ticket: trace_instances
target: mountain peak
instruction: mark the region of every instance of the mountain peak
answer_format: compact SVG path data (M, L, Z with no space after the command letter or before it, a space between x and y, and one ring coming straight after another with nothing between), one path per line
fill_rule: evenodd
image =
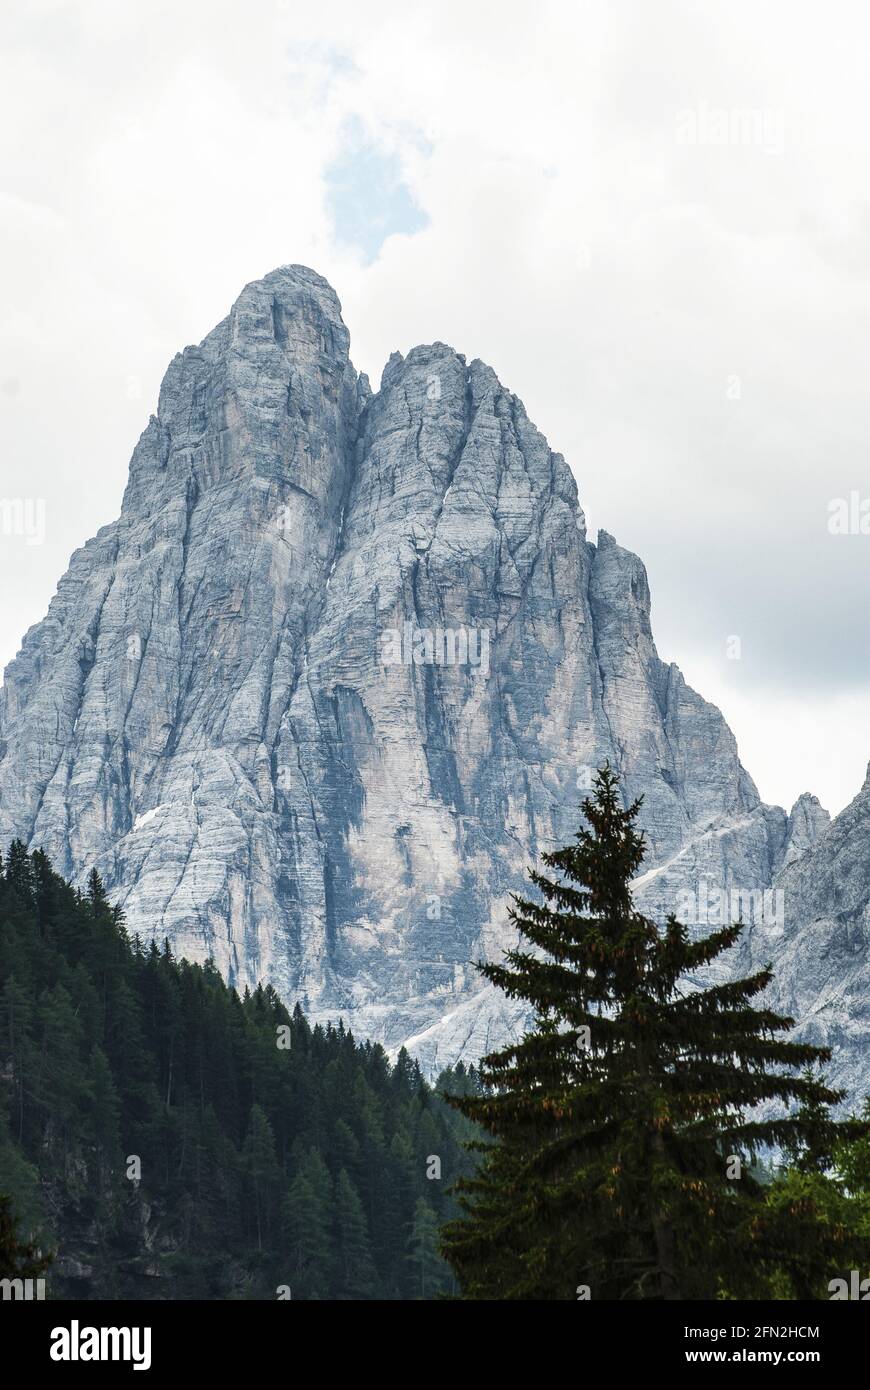
M786 813L762 807L722 717L658 659L650 629L648 580L642 562L601 531L597 548L587 545L573 474L489 366L438 342L391 355L377 395L355 374L338 299L326 280L306 266L286 265L245 286L229 313L203 341L171 360L157 410L134 451L121 519L75 555L45 621L30 631L0 693L0 843L17 837L46 849L60 871L80 883L95 865L134 932L171 940L178 954L214 961L234 985L270 980L290 1004L300 998L315 1019L338 1018L392 1049L416 1037L433 1067L456 1060L467 1036L494 1045L513 1022L467 963L513 943L505 908L538 855L571 838L591 770L609 760L631 798L642 794L649 859L638 901L656 916L674 909L678 889L703 874L768 886L773 839L783 840Z
M337 294L328 280L312 268L299 263L288 263L274 268L263 276L247 283L242 292L243 296L248 290L264 288L274 292L291 293L307 290L323 296L340 306Z

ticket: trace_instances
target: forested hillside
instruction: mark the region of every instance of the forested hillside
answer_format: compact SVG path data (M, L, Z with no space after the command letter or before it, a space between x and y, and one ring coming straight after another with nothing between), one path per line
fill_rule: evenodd
M121 912L110 904L96 873L83 895L54 873L46 855L15 843L0 866L0 1194L10 1194L19 1232L55 1253L48 1279L49 1297L138 1298L430 1298L452 1287L450 1272L437 1255L437 1227L453 1212L448 1187L471 1162L461 1145L472 1127L445 1105L439 1093L446 1080L454 1093L476 1088L475 1074L460 1067L431 1089L404 1052L392 1067L380 1045L358 1044L345 1029L311 1029L298 1007L291 1016L270 987L239 997L210 965L196 966L126 935Z

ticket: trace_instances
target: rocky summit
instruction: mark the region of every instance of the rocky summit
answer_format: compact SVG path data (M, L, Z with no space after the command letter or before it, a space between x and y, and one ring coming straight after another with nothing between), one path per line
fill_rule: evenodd
M775 953L787 964L781 992L808 1016L829 996L844 1040L867 1036L859 964L866 949L855 911L864 911L870 874L840 892L836 864L862 839L867 804L831 829L815 798L802 797L791 814L762 803L722 715L657 656L650 625L650 594L643 564L603 531L590 543L572 472L488 366L437 343L390 357L377 394L353 367L337 295L313 270L288 265L245 287L228 316L199 344L174 357L132 460L120 518L75 553L44 620L28 632L0 693L0 842L43 847L61 872L78 882L96 865L133 931L200 962L209 957L237 987L268 981L319 1020L343 1018L356 1034L411 1049L429 1072L506 1040L523 1022L512 1004L479 980L472 963L512 945L508 901L539 854L572 836L593 769L609 759L630 798L642 794L649 855L636 887L638 903L658 918L672 910L709 925L742 894L751 910L743 961ZM777 894L815 901L826 885L844 898L823 928L791 927L777 910Z

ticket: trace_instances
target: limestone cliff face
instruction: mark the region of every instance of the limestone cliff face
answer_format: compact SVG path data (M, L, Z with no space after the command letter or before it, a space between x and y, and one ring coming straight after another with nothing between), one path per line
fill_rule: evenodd
M703 880L761 890L807 854L825 822L818 804L803 798L792 814L762 804L722 716L655 654L645 568L604 532L590 544L573 476L489 367L438 343L390 358L377 395L349 363L349 340L334 291L313 271L291 265L245 288L228 317L200 344L172 360L157 409L135 449L120 519L75 554L45 620L28 633L0 692L0 844L16 836L45 848L61 872L78 878L95 863L135 932L170 938L179 954L214 962L238 986L268 979L319 1018L343 1016L357 1033L412 1047L429 1069L480 1053L519 1026L516 1009L480 983L470 963L510 945L505 907L538 853L572 834L591 770L609 758L630 797L643 793L650 852L637 897L654 914L677 910L681 892Z
M780 898L781 926L752 932L746 948L751 965L771 961L775 972L771 993L773 1004L797 1020L796 1038L832 1048L833 1058L826 1071L834 1083L847 1091L852 1106L859 1107L870 1088L870 836L870 771L858 796L831 823L816 803L806 808L816 821L815 834L811 828L803 852L786 858L772 889Z

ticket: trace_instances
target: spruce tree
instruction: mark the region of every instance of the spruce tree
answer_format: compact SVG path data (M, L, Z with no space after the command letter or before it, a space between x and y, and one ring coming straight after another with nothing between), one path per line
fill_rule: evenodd
M331 1286L332 1244L330 1225L332 1197L329 1173L320 1155L313 1148L304 1155L283 1202L282 1211L284 1243L288 1261L286 1280L293 1287L293 1296L305 1299L328 1297Z
M863 1225L870 1231L870 1095L864 1099L861 1118L855 1117L855 1130L837 1148L834 1155L836 1168L849 1192L862 1204Z
M276 1156L273 1132L268 1116L259 1104L255 1104L251 1111L250 1126L245 1144L244 1155L251 1196L252 1233L256 1235L257 1250L261 1252L273 1229L281 1175Z
M372 1258L367 1224L364 1211L358 1195L345 1170L341 1169L336 1180L335 1197L335 1240L338 1293L339 1299L367 1299L377 1297L377 1277Z
M631 884L644 857L644 838L635 825L641 801L624 807L617 777L604 767L582 808L585 820L570 846L541 856L547 872L529 873L542 902L516 896L509 914L522 939L502 962L477 967L490 982L530 1006L535 1023L519 1042L483 1059L480 1095L453 1096L451 1104L489 1133L478 1173L457 1184L464 1215L445 1228L442 1245L466 1299L689 1299L765 1295L772 1272L787 1270L793 1255L784 1225L765 1212L765 1189L750 1167L760 1148L816 1142L818 1125L806 1115L842 1098L801 1070L828 1059L827 1050L784 1040L793 1022L756 1002L772 978L769 967L745 979L698 988L689 981L737 942L743 925L729 924L696 941L672 914L661 930L633 906ZM834 1261L842 1231L818 1224L826 1255ZM803 1112L770 1116L770 1103L803 1106Z
M34 873L26 847L20 840L16 840L10 845L5 864L5 878L23 905L31 906L34 901Z
M432 1299L444 1285L449 1274L438 1252L438 1225L435 1213L425 1198L419 1197L416 1202L409 1244L408 1261L413 1275L412 1296L421 1300Z

